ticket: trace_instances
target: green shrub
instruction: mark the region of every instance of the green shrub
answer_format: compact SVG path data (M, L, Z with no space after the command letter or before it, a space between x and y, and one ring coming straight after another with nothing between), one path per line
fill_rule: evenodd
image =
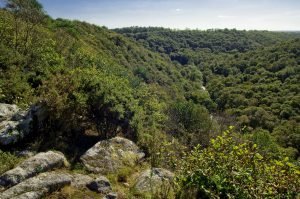
M202 149L198 146L181 160L181 165L176 178L176 184L179 190L177 194L178 198L267 198L295 198L300 191L300 173L299 166L290 162L288 158L280 159L273 159L259 154L257 145L249 141L242 143L239 142L236 136L228 129L223 135L211 140L208 148Z
M132 88L130 88L126 79L111 75L106 74L94 68L82 69L77 68L65 74L57 75L47 81L43 82L43 86L40 88L41 100L48 109L51 114L51 120L56 121L60 121L61 125L66 129L74 129L79 127L83 123L91 123L96 125L99 134L105 137L111 137L118 133L118 129L122 129L129 128L129 122L133 120L134 114L136 111L137 102L134 98ZM58 122L55 122L57 126Z
M17 157L14 155L8 152L4 152L0 150L0 174L1 174L13 168L14 168L14 166L18 164L22 159Z
M208 110L204 106L198 105L190 101L189 102L185 101L180 101L173 103L170 107L168 111L169 118L168 125L170 128L169 133L173 135L177 138L184 144L190 147L192 147L199 143L204 144L202 145L207 145L209 141L210 132L213 127L212 119L210 117Z

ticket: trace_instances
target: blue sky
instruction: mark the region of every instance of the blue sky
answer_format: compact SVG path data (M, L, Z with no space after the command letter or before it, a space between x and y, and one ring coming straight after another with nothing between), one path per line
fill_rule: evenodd
M60 18L76 19L111 28L134 26L158 26L182 29L188 28L195 29L225 28L269 30L300 30L300 0L39 0L43 5L48 14L55 18L62 17Z

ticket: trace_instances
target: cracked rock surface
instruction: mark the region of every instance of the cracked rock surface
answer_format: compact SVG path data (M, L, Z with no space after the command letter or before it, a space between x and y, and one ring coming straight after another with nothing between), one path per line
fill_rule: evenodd
M46 172L32 178L30 178L12 187L1 193L0 194L0 198L3 199L39 199L44 197L44 196L64 187L64 186L72 184L71 183L71 178L69 175L60 173L52 172Z
M6 172L0 176L0 185L6 187L15 185L23 181L40 173L48 171L55 168L59 168L67 164L67 161L65 157L62 153L58 152L49 151L44 153L45 152L38 153L38 154L27 159L20 164L16 167Z

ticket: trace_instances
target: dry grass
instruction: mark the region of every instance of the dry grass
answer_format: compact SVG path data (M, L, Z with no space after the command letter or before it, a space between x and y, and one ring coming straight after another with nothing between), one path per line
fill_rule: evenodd
M79 189L69 186L67 186L62 189L58 191L53 193L49 196L46 197L46 199L102 199L103 197L103 195L91 191L87 189Z

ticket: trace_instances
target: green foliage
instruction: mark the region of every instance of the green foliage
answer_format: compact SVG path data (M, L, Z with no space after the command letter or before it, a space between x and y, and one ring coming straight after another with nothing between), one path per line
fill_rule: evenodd
M71 168L72 172L82 174L88 175L90 172L91 171L88 171L86 167L81 163L77 163L72 165L71 164Z
M2 101L8 103L13 103L18 104L22 106L26 106L31 104L34 100L33 94L33 90L30 85L26 80L26 77L23 76L20 70L16 67L13 66L7 70L3 73L0 74L0 78L3 80L0 82L2 93Z
M271 32L265 31L242 31L223 29L225 30L209 30L205 31L195 30L175 30L160 28L146 28L133 27L129 28L116 29L116 31L128 37L132 38L154 52L158 52L167 56L175 63L181 66L181 74L192 81L193 77L189 74L196 74L195 71L201 71L201 76L208 93L196 91L185 85L188 91L185 94L185 98L206 107L210 111L217 112L216 117L222 117L225 115L232 117L235 125L240 128L247 126L244 131L251 132L261 128L270 132L272 136L281 134L281 141L277 139L281 147L290 147L290 150L299 150L299 146L297 137L295 141L288 141L288 146L285 141L290 140L291 134L295 135L294 130L290 131L285 130L283 126L290 129L288 126L294 122L299 123L299 116L300 112L299 107L299 69L299 49L300 42L298 33ZM223 120L228 120L227 118L219 119L219 123ZM193 83L192 86L197 87Z
M233 134L232 130L225 131L223 135L211 140L210 144L207 148L203 149L199 146L183 157L181 161L181 166L176 178L176 183L178 187L178 197L183 198L295 198L299 193L300 173L299 166L289 161L289 158L277 159L269 158L267 154L264 156L260 154L258 145L252 142L248 141L239 142L237 137Z
M168 123L169 129L170 134L182 141L185 145L190 146L194 146L198 143L205 145L207 145L210 136L210 132L213 127L213 123L209 113L206 108L200 105L197 105L191 102L182 102L178 101L171 105L169 112L168 110L169 119Z
M38 1L34 0L5 0L7 9L12 12L18 17L22 18L24 21L32 23L36 23L40 22L41 18L44 16L44 12L43 7Z
M54 140L66 137L75 139L77 134L89 129L96 129L101 137L109 137L122 134L128 137L141 142L146 149L150 151L150 144L145 142L149 136L153 140L165 130L164 122L168 117L164 112L168 104L177 99L183 99L191 92L196 93L201 86L201 72L191 67L181 72L170 60L156 53L151 52L140 45L106 28L92 25L82 22L59 19L55 20L43 17L42 21L23 20L17 9L29 15L25 17L34 17L37 11L43 14L42 7L33 5L31 1L9 1L17 5L9 5L5 11L1 9L0 22L1 29L0 52L0 66L1 102L14 103L24 106L38 103L46 108L46 118L38 132L46 137L50 136Z
M223 30L219 29L213 29L204 31L194 30L185 30L181 31L162 28L131 27L129 28L116 29L117 32L124 34L135 39L155 51L172 55L173 59L179 61L184 65L190 61L187 54L184 50L190 50L196 51L200 49L208 50L211 52L244 52L258 47L272 44L275 42L280 41L288 37L293 38L298 35L280 33L276 33L264 31L239 31L234 29L230 30L226 29ZM177 53L182 52L184 53Z
M277 142L278 143L282 146L288 148L286 147L291 147L297 149L299 154L300 148L300 125L298 121L298 124L295 120L291 120L283 123L275 128L272 134Z
M255 129L253 132L244 134L243 136L244 138L253 142L257 144L258 146L259 153L263 154L261 155L266 155L270 157L276 158L281 157L288 157L292 159L296 159L297 155L298 152L296 148L290 147L292 146L283 145L277 140L276 135L269 133L269 131L262 129Z
M42 87L40 88L41 96L41 101L48 109L51 114L49 119L65 126L62 128L69 128L71 129L80 128L80 124L89 123L95 124L99 134L105 137L111 137L117 135L119 127L122 132L130 132L131 123L138 114L137 101L133 95L133 90L131 89L127 80L116 76L103 73L95 68L78 69L80 68L69 71L69 72L65 74L55 76L44 82Z
M14 155L8 152L4 152L0 150L0 174L2 174L8 170L9 170L15 167L15 165L17 165L22 159L17 157Z
M294 197L299 190L299 167L280 157L287 156L296 159L299 155L299 123L300 119L299 92L299 46L300 42L298 33L279 33L263 31L209 30L205 31L193 30L182 31L159 28L133 28L110 30L83 22L60 19L53 20L45 15L42 5L35 0L7 0L6 9L0 9L0 102L17 104L24 107L34 104L40 104L44 109L44 117L36 129L38 135L47 139L35 139L36 145L44 145L47 149L49 142L62 141L56 148L64 147L89 131L97 132L99 137L106 138L121 134L137 142L146 153L152 167L163 167L175 170L179 168L177 183L181 193L192 193L202 197L269 198L276 196ZM218 127L222 128L234 120L244 133L242 138L231 137L229 132L210 141ZM1 172L11 168L17 160L12 154L1 152ZM130 171L124 170L119 175L119 181L127 181ZM202 145L183 157L182 162L177 162L185 152L198 144ZM169 192L167 188L153 197L166 198ZM249 140L242 144L236 140Z
M266 155L269 154L269 156L273 156L273 154L276 158L276 155L279 156L279 148L274 139L271 135L267 130L259 129L257 130L251 134L251 138L250 138L253 142L257 144L262 154Z

